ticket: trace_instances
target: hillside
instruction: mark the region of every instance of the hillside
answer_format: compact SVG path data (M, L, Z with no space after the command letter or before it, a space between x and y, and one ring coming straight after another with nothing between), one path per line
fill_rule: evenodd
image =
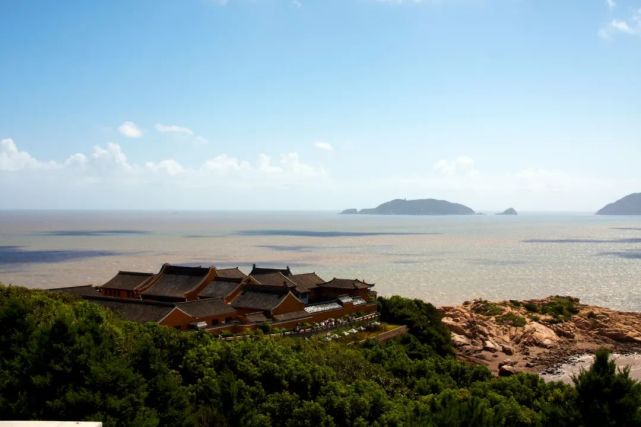
M641 391L636 384L608 367L607 354L596 360L601 364L581 376L577 388L559 383L546 383L535 375L520 374L497 379L483 366L461 362L452 357L449 333L440 320L440 314L431 304L399 297L380 298L381 321L408 326L409 334L383 344L376 341L347 344L331 341L322 335L304 339L268 337L257 331L243 338L229 341L201 332L182 332L158 325L127 322L105 308L67 294L0 286L0 415L0 419L101 420L104 426L389 426L409 425L436 426L478 425L495 426L640 425L637 410L641 405ZM616 382L616 395L609 394L612 387L600 387Z
M633 193L607 205L595 213L598 215L641 215L641 193Z
M379 205L375 208L363 209L359 211L355 209L348 209L342 212L345 214L356 214L383 215L473 215L475 212L470 208L461 204L448 202L444 200L428 199L419 199L413 200L399 199L395 199Z

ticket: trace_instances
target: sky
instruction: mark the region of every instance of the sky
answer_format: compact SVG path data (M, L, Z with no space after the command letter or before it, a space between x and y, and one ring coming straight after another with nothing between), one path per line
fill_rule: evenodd
M502 210L511 206L522 211L595 211L607 203L641 189L641 0L158 0L58 1L4 0L0 2L0 209L169 209L316 210L372 207L394 198L437 198L465 204L476 210Z

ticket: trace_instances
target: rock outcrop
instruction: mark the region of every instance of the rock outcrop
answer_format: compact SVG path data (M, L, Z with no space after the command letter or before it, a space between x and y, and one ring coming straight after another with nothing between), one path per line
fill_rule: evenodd
M559 364L572 355L595 351L598 347L606 347L618 352L641 351L641 313L620 312L601 307L582 305L577 298L555 296L540 300L492 302L477 300L453 307L442 307L443 322L452 333L452 342L459 358L485 365L498 375L510 375L516 372L541 372Z

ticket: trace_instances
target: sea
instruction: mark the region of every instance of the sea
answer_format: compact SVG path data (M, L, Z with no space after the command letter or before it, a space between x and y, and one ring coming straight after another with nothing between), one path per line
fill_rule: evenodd
M573 295L585 302L620 310L641 311L641 217L597 216L592 214L522 213L517 216L480 215L466 216L404 216L340 215L334 212L137 211L0 211L0 282L34 288L50 288L104 283L119 270L154 272L159 270L163 263L225 267L238 266L248 273L253 265L280 267L288 266L295 272L315 272L327 280L337 277L360 279L374 284L380 296L399 295L423 299L438 306L458 304L476 298L495 300L537 298L552 295Z

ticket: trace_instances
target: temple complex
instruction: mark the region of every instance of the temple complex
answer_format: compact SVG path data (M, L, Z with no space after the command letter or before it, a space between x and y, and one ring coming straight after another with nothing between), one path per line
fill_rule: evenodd
M82 286L53 289L76 294L87 300L100 304L116 312L125 319L138 322L151 322L183 330L199 329L214 333L240 333L267 324L272 328L291 329L332 319L377 312L376 294L372 289L374 285L360 280L333 278L327 281L313 272L294 274L289 267L283 269L254 266L249 274L245 274L238 268L195 267L164 264L158 273L121 271L101 286Z

